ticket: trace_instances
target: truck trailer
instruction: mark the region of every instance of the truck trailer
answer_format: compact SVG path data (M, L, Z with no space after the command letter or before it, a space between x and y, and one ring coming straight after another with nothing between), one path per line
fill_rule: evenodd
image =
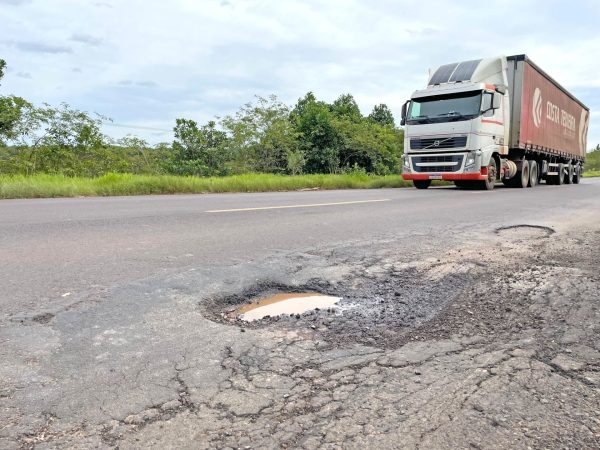
M542 181L555 185L580 183L586 151L589 110L586 106L524 55L479 59L443 65L430 73L427 89L415 91L402 108L402 123L405 127L405 150L402 159L402 178L413 181L416 188L427 189L433 180L451 180L459 187L491 190L499 180L506 186L519 188L534 187Z

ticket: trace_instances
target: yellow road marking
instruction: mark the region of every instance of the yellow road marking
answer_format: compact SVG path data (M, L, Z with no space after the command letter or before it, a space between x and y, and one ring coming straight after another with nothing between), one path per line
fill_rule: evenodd
M327 206L344 205L357 204L370 203L383 202L390 201L390 199L377 199L375 200L368 200L354 201L340 202L326 203L310 204L290 205L274 206L232 209L210 210L204 212L209 213L239 212L247 211L258 211L263 210L284 209L297 208L320 207Z

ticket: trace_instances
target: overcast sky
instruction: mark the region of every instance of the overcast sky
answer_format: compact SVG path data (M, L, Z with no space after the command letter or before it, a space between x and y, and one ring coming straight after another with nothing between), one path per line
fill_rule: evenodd
M401 106L413 90L425 87L428 68L449 62L505 54L525 53L592 109L589 147L600 142L600 0L488 1L394 0L97 0L0 0L0 57L6 60L10 68L1 87L3 93L20 95L36 103L47 102L57 106L62 100L77 108L111 117L116 125L104 127L107 134L117 137L132 133L149 139L153 143L170 140L175 118L182 117L203 121L230 113L257 95L275 94L290 106L308 91L329 102L342 93L352 93L366 115L376 103L388 103L398 119Z

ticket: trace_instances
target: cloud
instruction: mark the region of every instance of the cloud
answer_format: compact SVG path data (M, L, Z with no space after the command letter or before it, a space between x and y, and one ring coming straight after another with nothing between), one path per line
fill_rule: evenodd
M140 81L135 81L127 79L128 80L122 80L117 83L120 87L121 86L131 87L130 86L136 87L153 88L158 87L158 84L153 81L148 80Z
M30 73L26 72L17 72L16 75L17 77L25 79L31 79L32 77Z
M134 85L141 87L151 88L159 86L153 81L139 81L134 83L136 84Z
M102 44L103 40L99 38L87 34L81 33L74 33L76 34L72 34L70 40L76 42L84 44L91 46L98 46Z
M330 102L345 91L353 94L365 114L377 103L387 103L398 118L403 101L415 90L425 87L428 69L449 62L503 54L525 53L593 110L600 110L600 78L595 76L600 70L598 26L600 15L599 2L584 0L575 7L555 1L541 8L539 3L519 0L496 0L492 4L471 0L450 4L445 0L375 0L368 2L357 0L243 0L180 0L171 3L157 0L76 2L61 0L29 3L22 0L9 0L9 4L20 4L20 8L3 8L2 34L20 42L0 42L0 53L16 71L32 73L44 83L32 83L18 77L7 78L3 87L35 102L67 102L81 109L99 111L124 124L170 123L177 117L188 117L201 121L231 113L255 95L276 94L289 105L310 90L320 98ZM600 115L591 114L590 142L600 142ZM132 16L139 23L161 26L131 27ZM484 20L493 9L494 21ZM60 62L49 64L48 55ZM502 22L502 34L494 27Z
M57 45L53 45L40 42L22 41L17 41L13 43L13 46L22 51L36 53L58 54L65 53L72 53L72 49L69 47Z
M16 6L23 5L31 2L31 0L0 0L0 4L4 4Z

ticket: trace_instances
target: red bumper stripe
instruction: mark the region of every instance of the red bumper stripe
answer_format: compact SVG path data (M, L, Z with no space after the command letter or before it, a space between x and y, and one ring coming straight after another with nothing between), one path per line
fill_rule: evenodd
M403 180L419 180L440 179L439 176L443 180L453 181L456 180L487 180L487 174L473 173L461 173L463 174L447 173L436 174L430 173L432 174L402 174ZM429 177L434 176L434 179Z

